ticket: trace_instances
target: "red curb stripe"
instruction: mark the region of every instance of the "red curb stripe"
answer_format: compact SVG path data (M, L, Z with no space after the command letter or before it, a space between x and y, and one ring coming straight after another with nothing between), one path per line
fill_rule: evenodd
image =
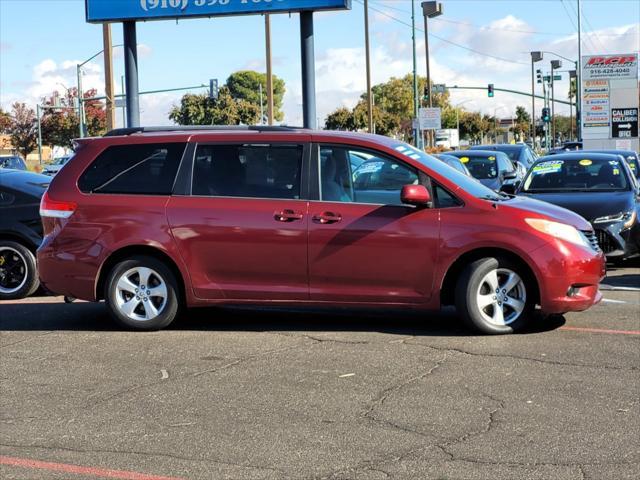
M640 335L640 331L632 330L623 330L601 329L593 328L571 327L560 327L559 330L574 331L593 333L617 334L628 335Z
M7 465L9 466L44 470L82 475L89 475L104 478L109 478L123 480L184 480L179 478L144 474L135 472L79 466L67 464L49 462L5 456L0 456L0 465Z

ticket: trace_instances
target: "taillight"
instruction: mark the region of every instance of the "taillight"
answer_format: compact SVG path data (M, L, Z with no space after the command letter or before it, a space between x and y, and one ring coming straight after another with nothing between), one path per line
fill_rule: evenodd
M40 207L40 217L63 218L69 218L74 212L77 206L76 202L62 201L58 201L52 200L49 196L46 191L41 200Z

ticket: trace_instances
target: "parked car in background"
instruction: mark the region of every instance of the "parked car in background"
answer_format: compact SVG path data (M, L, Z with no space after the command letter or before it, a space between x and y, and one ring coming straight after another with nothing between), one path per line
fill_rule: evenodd
M599 245L609 260L619 260L640 254L640 223L638 219L640 212L640 187L627 163L618 155L584 152L560 154L542 158L535 163L522 184L514 193L545 201L574 211L589 221L595 230Z
M103 138L81 139L74 159L54 177L40 204L45 236L38 251L41 282L52 292L90 301L104 300L112 317L127 327L145 330L163 328L172 322L181 308L223 304L310 305L404 307L426 311L453 304L467 324L484 333L510 333L527 325L537 304L546 314L585 310L602 298L597 288L604 273L604 256L596 249L593 229L581 216L550 204L499 194L422 151L394 139L373 135L276 127L210 128L165 127L115 130ZM359 153L368 159L352 171L352 156Z
M23 158L17 155L2 155L0 158L0 168L19 170L27 171L27 167L26 163Z
M558 147L552 148L547 152L547 155L552 155L569 152L573 151L582 150L583 146L582 142L576 141L566 141L562 145Z
M517 162L517 167L519 175L523 177L538 157L538 156L526 143L520 143L516 144L501 144L481 145L477 145L470 147L470 150L500 151L506 154L512 162Z
M45 165L42 173L46 175L53 176L59 172L60 170L73 156L69 155L67 156L59 157L54 159L50 163Z
M461 161L458 157L444 153L435 155L435 157L464 174L471 177L471 174L465 165Z
M636 179L640 179L640 157L638 153L632 150L585 150L585 152L594 153L600 153L618 155L622 156L627 162L633 174L635 175Z
M40 200L50 182L50 177L35 173L9 169L0 169L0 300L5 300L23 298L35 292L39 284L35 256L36 250L42 240L42 226L39 213Z
M505 184L515 184L521 181L524 177L516 168L513 163L506 154L498 151L467 150L463 151L447 152L447 155L453 156L460 159L461 163L465 166L473 177L492 190L498 190Z

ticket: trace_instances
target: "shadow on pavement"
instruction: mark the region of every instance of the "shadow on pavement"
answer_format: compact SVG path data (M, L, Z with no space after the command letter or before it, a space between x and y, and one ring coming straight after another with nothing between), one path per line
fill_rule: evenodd
M244 331L251 332L274 331L332 332L375 332L404 335L427 336L470 336L474 335L457 317L453 309L446 309L440 312L421 312L389 309L363 310L301 308L291 309L268 307L226 307L195 308L185 312L166 330L183 331ZM0 305L0 331L41 331L45 330L76 331L123 331L109 317L103 303L29 303ZM557 316L545 318L537 314L530 328L521 333L538 333L553 330L565 324L565 317Z

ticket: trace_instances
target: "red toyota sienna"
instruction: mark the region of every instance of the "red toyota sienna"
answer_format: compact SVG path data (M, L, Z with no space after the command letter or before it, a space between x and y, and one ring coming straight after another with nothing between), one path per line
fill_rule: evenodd
M80 140L74 157L54 178L40 205L45 237L38 251L40 279L51 292L91 301L104 300L113 318L128 327L147 330L167 327L182 308L221 304L316 305L407 307L428 311L452 304L468 325L484 333L506 333L518 330L530 320L537 304L546 315L585 310L601 299L598 285L605 272L604 259L589 223L575 213L543 202L496 193L438 160L402 142L381 136L277 127L207 128L122 128L103 137Z

